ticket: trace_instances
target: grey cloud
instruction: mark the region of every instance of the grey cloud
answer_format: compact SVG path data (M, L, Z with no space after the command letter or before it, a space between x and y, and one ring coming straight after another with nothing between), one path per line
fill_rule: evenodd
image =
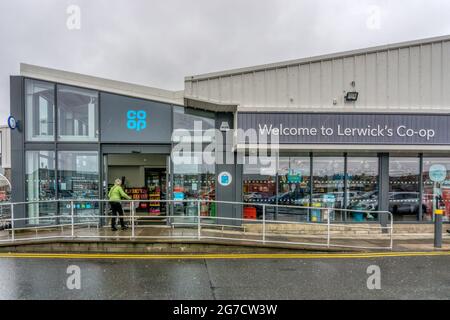
M450 4L448 0L371 1L363 0L193 0L116 0L65 0L2 0L0 6L0 123L4 123L9 111L9 75L19 73L19 63L23 62L152 86L176 90L183 89L183 76L278 61L446 34L450 34ZM69 31L66 27L66 9L71 3L81 6L81 31ZM379 5L381 12L381 30L370 30L365 26L370 5Z

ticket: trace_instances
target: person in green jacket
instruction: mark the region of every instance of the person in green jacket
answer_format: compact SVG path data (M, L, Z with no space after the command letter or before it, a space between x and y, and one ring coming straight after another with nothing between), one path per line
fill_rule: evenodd
M123 216L123 211L122 206L120 202L123 198L128 200L132 199L124 191L122 187L122 179L116 179L115 184L110 190L108 194L109 199L113 217L112 216L111 223L111 227L113 231L117 231L116 224L116 216L119 215L120 225L121 223L122 230L126 230L127 228L124 221Z

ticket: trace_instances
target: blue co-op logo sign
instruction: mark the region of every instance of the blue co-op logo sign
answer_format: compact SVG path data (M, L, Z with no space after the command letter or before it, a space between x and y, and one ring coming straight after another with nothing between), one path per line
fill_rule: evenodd
M147 115L146 111L142 110L134 111L136 110L130 110L128 111L127 112L127 127L129 130L133 130L138 132L146 128L147 126L147 120L146 122Z

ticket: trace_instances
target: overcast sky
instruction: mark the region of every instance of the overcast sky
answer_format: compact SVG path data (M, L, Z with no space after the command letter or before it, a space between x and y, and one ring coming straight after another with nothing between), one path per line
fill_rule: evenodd
M450 0L194 0L0 0L0 123L4 124L9 113L9 75L19 74L19 63L22 62L123 81L175 90L182 90L184 76L293 59L423 38L450 34ZM76 5L80 10L79 30L75 15L66 13L70 5Z

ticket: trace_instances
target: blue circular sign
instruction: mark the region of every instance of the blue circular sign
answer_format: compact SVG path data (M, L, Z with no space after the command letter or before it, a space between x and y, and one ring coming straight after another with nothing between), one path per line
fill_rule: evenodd
M437 165L432 165L429 170L429 175L430 179L434 182L444 182L447 176L447 169L444 165L436 164Z
M220 185L224 186L228 186L230 185L232 181L232 177L230 173L228 172L223 172L218 175L218 181Z
M16 120L13 116L9 116L8 121L7 120L9 128L13 130L16 129L17 125L17 121Z

